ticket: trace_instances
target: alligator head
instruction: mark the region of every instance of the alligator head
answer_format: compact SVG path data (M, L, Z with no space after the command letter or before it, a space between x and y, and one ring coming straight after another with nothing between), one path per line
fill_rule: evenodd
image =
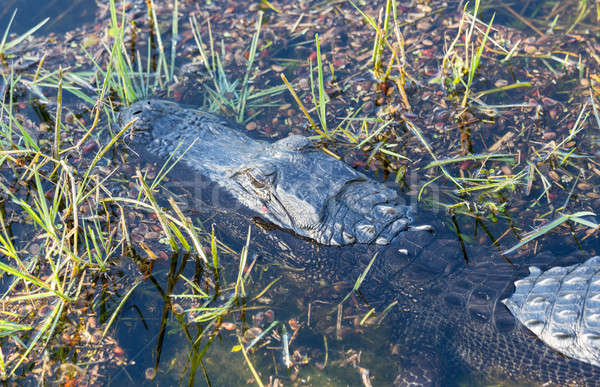
M173 153L187 165L229 191L235 198L265 219L279 227L326 245L347 245L355 243L367 243L388 244L397 234L410 228L412 207L404 204L397 192L375 181L315 147L306 137L293 135L273 143L253 140L221 118L195 109L185 108L172 102L159 100L146 100L138 102L121 112L119 120L122 126L134 119L138 120L132 125L133 133L142 133L142 138L149 141L148 148L151 152L163 157Z
M328 245L346 245L354 243L367 243L388 244L399 232L407 230L410 223L412 207L404 205L396 192L356 171L344 163L324 153L313 145L306 137L293 135L267 146L266 152L256 156L252 161L235 170L231 177L248 196L259 199L263 216L282 227L292 230L298 234Z

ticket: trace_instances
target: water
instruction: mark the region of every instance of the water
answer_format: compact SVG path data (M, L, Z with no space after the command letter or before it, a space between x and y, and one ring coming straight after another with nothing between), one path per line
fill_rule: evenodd
M10 31L18 34L22 34L48 17L49 21L38 31L38 36L52 32L60 33L69 31L80 25L93 23L97 8L95 0L77 0L66 2L58 0L45 1L43 0L4 0L0 11L0 31L4 32L12 16L14 10L18 10L11 26Z
M437 332L414 328L420 321L409 314L414 303L432 302L415 310L427 318L426 308L444 307L438 284L447 277L438 267L415 269L421 262L399 265L390 252L398 246L380 250L381 256L363 286L339 308L339 303L351 291L355 281L378 248L356 246L343 249L317 247L278 231L263 232L245 216L216 212L190 199L189 175L173 174L167 191L183 196L186 214L203 223L208 231L213 223L218 237L235 252L241 252L248 226L253 227L250 260L257 258L246 285L248 294L220 328L220 333L199 338L201 332L215 332L213 325L187 323L190 316L172 312L197 306L187 298L173 297L191 289L183 278L194 279L206 291L226 287L210 306L223 306L232 290L228 288L236 279L239 254L221 253L222 272L220 281L181 254L162 258L146 273L126 258L120 263L125 287L100 293L102 301L93 304L105 323L134 278L146 277L125 304L110 334L124 353L124 365L106 369L103 380L114 385L137 384L244 385L253 377L240 351L235 351L239 336L249 335L253 328L268 329L273 320L278 322L250 357L265 384L271 376L291 385L339 386L360 384L367 369L374 385L391 385L405 356L415 354L411 364L426 358L431 347L447 364L433 362L447 385L485 385L499 380L481 377L464 366L448 348L434 343L461 337L460 327L444 326ZM289 79L313 52L313 25L322 22L321 49L337 70L334 75L326 68L326 76L343 97L331 99L327 109L339 108L335 117L344 117L346 112L339 106L361 107L364 114L374 116L385 92L359 93L378 87L366 71L356 72L358 57L369 57L372 35L357 33L370 28L342 15L353 8L306 3L317 8L324 20L308 11L295 13L292 22L267 9L264 21L278 33L263 34L264 46L274 48L256 60L264 73L254 84L263 88L281 84L276 66L284 66ZM513 128L515 150L526 152L532 145L524 139L525 128L534 127L563 136L574 119L565 114L563 121L551 121L552 114L563 114L579 81L573 70L547 60L540 68L550 66L566 78L557 86L547 86L542 96L519 89L513 94L496 94L485 100L489 104L518 103L535 99L544 112L541 119L534 119L536 109L501 112L492 119L477 111L463 120L456 120L440 129L436 126L446 110L431 102L434 91L410 102L420 124L432 123L426 134L439 156L459 141L476 153L486 151L506 126ZM537 185L525 200L517 194L506 217L495 223L489 211L476 220L469 216L449 217L440 207L422 206L417 222L433 224L437 230L435 240L453 240L455 277L496 253L495 247L479 248L511 230L501 244L504 249L514 244L514 234L530 230L536 216L530 202L544 191ZM195 10L207 43L206 17L210 17L219 55L223 52L229 66L242 69L231 73L230 81L243 78L243 66L257 11L245 8L245 3L208 2ZM4 30L14 8L20 8L11 31L22 33L48 15L51 20L37 35L69 31L84 26L86 35L105 31L93 28L98 10L93 2L82 1L69 4L10 0L0 11L0 30ZM266 107L254 121L254 128L246 121L242 125L262 139L283 137L290 132L311 134L291 97L276 95L276 106ZM331 149L377 179L395 175L400 161L376 152L369 168L363 168L373 149L354 151L348 146L339 145ZM527 80L520 68L528 68L531 58L518 58L494 74L484 74L475 84L482 90L491 89L499 78L512 82ZM411 42L408 60L414 68L428 66L442 58L425 61L432 47L443 46L434 33L426 36L431 44ZM397 127L394 137L383 139L397 144L388 151L409 155L412 160L424 159L421 145ZM178 65L200 59L187 23L187 13L181 18ZM193 81L174 86L174 98L193 105L208 105L199 92L203 86ZM552 250L559 256L566 256L577 247L571 236L561 236L543 243L544 250ZM569 189L559 190L556 185L571 187L574 181L560 178L553 184L551 212L567 200ZM486 280L465 275L468 291L486 296ZM531 4L523 13L528 17L554 14L550 7ZM399 186L416 198L410 176L423 176L423 169L401 179ZM285 327L289 340L289 356L298 366L288 369L282 343ZM584 252L599 252L595 235L582 242ZM481 208L501 203L503 197L481 195ZM147 32L142 25L135 46L145 54ZM597 152L597 136L594 143L584 139L578 153ZM351 41L359 42L349 56L335 50ZM429 202L449 200L447 192L425 196ZM286 251L269 237L274 236L288 245L294 256L285 258ZM464 256L456 243L456 233L461 234L468 253ZM404 287L392 281L413 270ZM408 94L431 87L422 79ZM412 22L418 32L437 28ZM243 23L228 23L229 14L239 15ZM159 7L159 14L168 22L169 8ZM508 287L518 276L515 270L514 276L502 277ZM588 209L590 201L578 201L576 209ZM527 267L526 256L514 260L518 266ZM140 228L146 219L138 216L132 227ZM525 38L536 33L517 25ZM597 192L597 179L591 178L594 187L581 195ZM377 266L386 263L390 272L380 272ZM120 176L124 186L133 173ZM271 284L270 288L258 300L253 298ZM389 304L393 311L379 321ZM500 261L498 274L510 264ZM498 23L513 19L502 13ZM144 2L133 1L131 6L143 8ZM362 320L374 309L376 318ZM460 278L454 278L452 285L460 288ZM131 159L132 166L147 162ZM495 365L486 363L486 374ZM433 318L451 318L441 313ZM224 202L224 209L236 204ZM422 168L428 159L416 164ZM151 246L162 247L157 240ZM303 100L310 107L310 98Z

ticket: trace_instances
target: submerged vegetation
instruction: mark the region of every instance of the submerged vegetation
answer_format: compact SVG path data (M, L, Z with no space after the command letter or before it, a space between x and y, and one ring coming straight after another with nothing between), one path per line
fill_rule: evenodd
M0 47L3 72L0 108L1 173L0 240L2 283L0 327L0 373L1 379L93 383L107 376L105 370L132 364L113 333L135 294L155 287L162 301L154 366L145 369L145 377L152 380L159 372L160 353L169 328L176 324L191 349L180 374L192 385L201 371L210 385L204 359L212 342L230 332L228 344L257 385L276 384L283 369L296 377L314 352L316 369L326 368L332 348L338 350L337 367L355 367L364 386L370 383L369 370L360 366L360 352L342 347L344 331L360 332L365 326L379 325L395 304L386 304L379 310L355 298L377 255L354 282L340 287L337 302L326 301L319 351L290 349L304 322L276 320L268 295L278 284L253 250L250 230L235 249L219 239L209 219L196 219L183 196L165 184L178 159L156 169L124 152L131 140L128 128L115 125L118 108L142 98L166 93L170 98L220 113L265 137L278 137L290 132L309 133L327 153L395 181L410 197L450 216L442 223L463 240L497 245L507 253L538 248L538 238L549 232L575 236L577 243L598 232L600 166L598 160L600 49L583 44L586 34L599 34L597 13L588 2L576 2L576 17L560 16L563 5L544 4L517 12L507 5L494 9L478 0L459 9L418 3L411 10L394 0L371 6L358 1L311 3L299 11L295 5L255 2L248 8L218 4L201 11L177 1L143 1L141 17L133 4L111 0L98 14L109 25L100 38L91 30L73 38L74 43L20 65L15 59L32 50L33 35L45 21L18 37L4 32ZM522 31L501 26L514 13ZM77 64L62 63L69 54L79 59ZM255 364L259 353L272 356L261 360L262 369ZM306 326L311 324L311 303L306 312Z

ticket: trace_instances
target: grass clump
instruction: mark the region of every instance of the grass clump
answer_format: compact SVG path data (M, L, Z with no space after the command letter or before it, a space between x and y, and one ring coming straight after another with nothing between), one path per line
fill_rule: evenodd
M208 28L208 51L202 37L198 21L194 16L190 17L190 23L197 48L202 60L202 64L208 76L208 82L203 86L204 108L212 112L218 112L234 117L236 122L245 124L253 120L264 108L277 106L277 101L265 102L266 98L272 99L283 92L284 86L276 86L265 89L258 88L253 85L255 77L255 64L259 47L259 41L260 33L263 22L263 13L259 11L255 27L255 31L249 47L246 67L242 74L242 81L230 79L223 64L225 57L224 41L220 43L221 53L217 53L216 43L213 36L210 21L206 21ZM249 110L254 112L248 115Z
M178 281L184 279L199 304L187 312L201 314L182 325L185 331L190 324L201 324L193 343L196 347L203 337L214 338L222 322L234 312L245 309L246 284L251 271L246 271L250 238L240 256L240 273L231 285L221 278L220 242L185 216L174 200L169 200L170 208L164 209L156 192L161 178L149 185L139 169L136 175L137 198L114 195L114 179L119 173L120 166L108 162L104 156L113 151L132 123L116 130L105 140L93 140L100 128L115 118L111 101L120 99L126 105L147 94L153 81L158 85L173 78L174 56L170 61L170 70L161 59L157 72L143 71L139 61L136 71L124 51L125 17L119 19L114 0L110 2L112 46L106 48L107 63L94 63L97 82L95 88L83 81L91 74L63 69L48 71L40 65L29 85L38 88L53 88L55 92L52 133L31 136L38 129L14 110L12 92L19 78L9 78L7 94L12 98L0 99L0 192L4 199L0 216L1 289L0 342L0 379L5 380L29 380L36 377L40 382L73 382L93 384L98 381L104 369L126 364L122 349L118 348L113 334L121 314L165 249L176 256L180 253L199 263L218 285L198 292L199 287L180 272L170 274ZM169 248L149 242L132 240L131 213L145 213L154 220ZM63 92L69 92L94 107L89 127L78 119L64 121ZM128 273L126 281L113 281L112 274L124 257L133 257L138 273ZM165 293L170 307L176 290L173 286ZM111 286L98 287L98 282L111 277ZM56 372L49 374L45 371L49 366L58 367ZM77 141L64 133L79 133ZM210 258L206 255L204 246L210 246ZM227 301L221 302L223 292L227 292ZM15 46L4 42L2 46L6 49ZM87 319L88 323L79 325L80 319ZM90 150L98 149L94 156L89 155ZM167 57L161 46L161 58ZM167 313L162 324L169 321ZM247 90L244 98L251 99ZM95 148L88 146L97 141ZM42 372L28 373L32 369Z

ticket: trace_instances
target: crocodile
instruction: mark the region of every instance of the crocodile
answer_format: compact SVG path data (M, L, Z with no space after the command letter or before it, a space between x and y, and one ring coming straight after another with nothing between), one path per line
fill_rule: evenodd
M136 102L119 114L119 123L123 126L135 120L131 132L138 147L143 145L148 152L163 159L170 157L179 159L191 169L198 172L223 188L239 202L273 225L322 244L339 246L357 243L386 245L400 233L412 229L413 207L407 204L396 191L351 168L343 162L323 152L304 136L292 135L272 143L251 138L223 118L197 109L187 108L166 100L149 99Z
M558 256L542 252L518 265L510 265L501 257L488 251L471 254L467 265L458 242L441 238L412 226L414 211L394 190L365 176L318 149L305 137L293 135L273 143L250 138L223 118L169 101L153 99L136 102L119 114L119 125L130 125L135 146L161 159L178 158L190 169L223 188L247 208L282 229L323 245L337 245L336 260L328 263L335 276L346 278L360 273L362 260L373 255L361 253L361 248L378 249L378 257L360 291L367 297L387 302L391 299L398 303L393 319L396 331L395 343L400 346L399 367L395 381L396 386L448 385L446 377L455 370L463 368L486 375L493 375L521 382L561 385L596 385L600 383L600 368L574 344L573 336L558 346L542 334L538 340L529 330L532 325L521 307L530 303L517 300L526 284L536 283L533 279L512 283L526 275L530 263L548 269L554 266L574 265L584 261L581 255ZM309 257L314 244L301 242L300 256ZM556 326L556 320L542 322L552 331ZM600 289L592 289L594 297L600 295ZM558 283L571 281L566 277L560 277ZM587 316L582 306L578 316ZM530 269L539 276L542 269Z

